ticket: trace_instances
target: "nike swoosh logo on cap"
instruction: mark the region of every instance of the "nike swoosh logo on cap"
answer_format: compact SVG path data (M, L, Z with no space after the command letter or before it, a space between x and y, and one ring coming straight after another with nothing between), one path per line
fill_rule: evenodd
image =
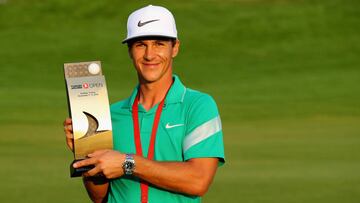
M141 27L147 24L153 22L161 20L159 19L153 19L155 20L144 21L146 22L141 22L141 19L138 23L138 27Z
M167 128L165 129L168 129L176 127L182 126L185 124L181 124L169 125L169 123L167 123L165 127Z

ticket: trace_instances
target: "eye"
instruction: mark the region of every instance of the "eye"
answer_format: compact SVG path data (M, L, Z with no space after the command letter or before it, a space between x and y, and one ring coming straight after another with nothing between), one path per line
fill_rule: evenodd
M163 41L156 41L156 45L159 46L165 46L165 42Z
M137 42L133 45L136 47L143 47L146 45L142 42Z

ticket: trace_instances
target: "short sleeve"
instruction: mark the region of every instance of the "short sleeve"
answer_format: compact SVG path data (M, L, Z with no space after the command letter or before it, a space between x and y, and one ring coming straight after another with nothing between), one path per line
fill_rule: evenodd
M189 108L187 116L186 128L185 137L183 141L183 149L184 159L187 160L194 158L214 157L219 158L221 164L223 164L225 160L224 153L224 149L222 128L221 121L218 110L217 106L213 98L208 95L204 94L199 97L193 101Z

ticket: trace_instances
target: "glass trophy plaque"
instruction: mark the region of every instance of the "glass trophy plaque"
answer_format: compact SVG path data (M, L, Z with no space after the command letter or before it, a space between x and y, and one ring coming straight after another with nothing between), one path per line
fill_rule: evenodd
M88 154L100 149L113 149L112 133L112 129L110 111L108 96L105 79L104 75L103 75L100 61L90 61L92 62L64 63L64 73L65 77L69 112L72 122L74 141L74 160L70 167L70 177L76 177L80 176L85 172L94 167L92 166L84 167L76 169L72 167L72 164L80 160L86 159Z

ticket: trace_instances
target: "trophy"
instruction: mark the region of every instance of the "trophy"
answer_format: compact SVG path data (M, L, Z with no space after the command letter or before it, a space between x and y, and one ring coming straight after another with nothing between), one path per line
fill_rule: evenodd
M64 71L67 93L69 114L72 119L72 123L74 140L74 160L70 166L70 177L79 177L85 172L93 168L94 166L81 167L76 169L72 167L73 163L87 158L88 154L100 149L113 149L111 118L107 90L104 76L102 73L101 65L100 61L90 61L92 62L64 63Z

